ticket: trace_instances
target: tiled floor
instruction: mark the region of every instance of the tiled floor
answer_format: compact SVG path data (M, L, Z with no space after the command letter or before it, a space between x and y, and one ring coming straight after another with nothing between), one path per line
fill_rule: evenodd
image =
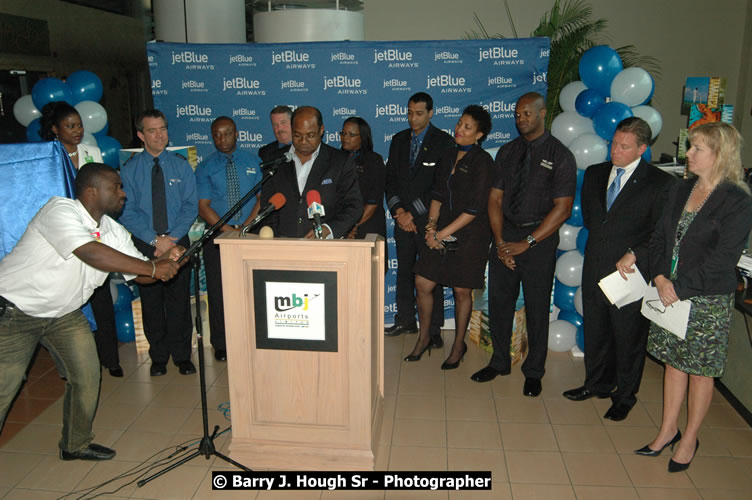
M185 499L190 498L307 498L584 499L749 499L752 485L752 430L717 392L701 435L702 447L687 473L667 474L668 452L658 458L639 457L631 451L652 440L661 414L661 367L648 360L637 405L625 422L616 423L600 418L610 404L605 399L574 403L562 398L561 391L582 384L584 365L567 354L549 353L541 398L526 398L520 393L524 379L516 365L511 374L484 385L471 382L468 377L487 362L488 354L471 345L461 368L443 373L439 368L449 349L412 364L400 360L412 349L415 335L386 339L386 387L385 414L377 457L378 468L394 470L492 470L494 490L483 492L291 492L211 492L211 471L227 468L222 461L200 457L138 489L133 480L154 467L148 463L172 453L180 443L194 444L201 433L198 376L181 376L171 364L167 376L151 378L143 345L127 344L120 349L125 378L116 380L105 373L98 413L94 425L98 442L116 448L117 459L106 462L61 462L56 455L61 423L61 383L48 356L39 356L23 394L14 407L0 441L0 499L90 498L103 493L115 498ZM230 424L218 406L228 401L227 365L215 362L207 349L207 379L211 426L218 424L223 430ZM222 452L227 450L229 431L215 441Z

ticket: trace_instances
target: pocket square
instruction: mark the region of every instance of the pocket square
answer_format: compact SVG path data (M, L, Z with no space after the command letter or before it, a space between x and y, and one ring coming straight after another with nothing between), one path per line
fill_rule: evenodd
M332 180L331 178L327 178L323 180L321 184L322 185L332 184Z

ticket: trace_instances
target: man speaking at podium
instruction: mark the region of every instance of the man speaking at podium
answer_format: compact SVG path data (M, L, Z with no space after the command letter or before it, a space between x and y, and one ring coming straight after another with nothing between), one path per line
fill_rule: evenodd
M314 232L308 214L307 194L315 191L319 193L324 212L321 218L323 239L341 238L349 232L362 215L363 203L357 181L357 174L348 153L322 143L324 128L321 112L314 107L304 106L296 109L292 116L292 146L290 150L293 156L293 161L281 164L277 171L265 185L262 191L262 207L268 205L270 197L276 193L282 193L287 201L284 206L272 214L267 223L277 236L314 238Z

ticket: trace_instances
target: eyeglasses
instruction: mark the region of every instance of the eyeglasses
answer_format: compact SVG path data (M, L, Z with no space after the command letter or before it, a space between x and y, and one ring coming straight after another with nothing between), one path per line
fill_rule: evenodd
M357 137L361 134L358 133L341 131L340 133L341 137L347 137L352 138Z
M652 310L660 314L664 314L665 313L667 308L661 304L663 303L658 299L652 299L654 300L650 300L646 301L646 305ZM660 304L660 307L653 304L656 303Z

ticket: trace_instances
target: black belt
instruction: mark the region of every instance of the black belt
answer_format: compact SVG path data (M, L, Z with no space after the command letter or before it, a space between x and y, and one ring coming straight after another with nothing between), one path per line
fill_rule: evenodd
M519 229L526 229L538 226L539 225L544 221L542 220L522 223L518 224L513 222L508 219L505 218L503 223L511 225Z

